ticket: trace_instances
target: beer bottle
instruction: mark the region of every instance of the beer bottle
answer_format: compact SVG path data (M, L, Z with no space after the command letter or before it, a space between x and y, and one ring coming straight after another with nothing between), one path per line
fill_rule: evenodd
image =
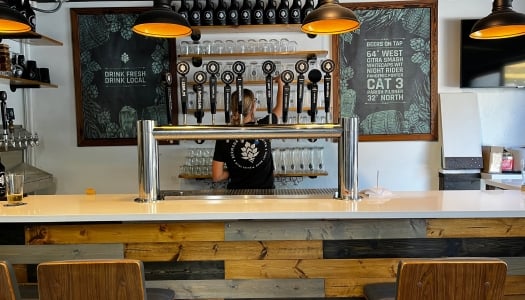
M265 23L268 24L276 24L276 8L274 0L268 0L268 3L265 9L264 17L265 19Z
M305 0L305 3L303 7L302 6L301 15L301 24L304 19L314 8L314 0Z
M252 24L259 25L265 24L264 23L264 1L262 0L256 0L256 3L252 11Z
M212 26L214 23L214 8L212 3L211 0L206 0L206 2L204 8L202 12L202 25L207 26Z
M289 17L291 25L292 24L300 24L302 23L301 12L301 0L293 0L292 6L290 8L290 12Z
M6 182L5 171L5 167L1 162L1 157L0 160L0 200L5 200L6 198Z
M289 22L289 4L288 0L281 0L280 3L279 7L277 9L277 23L280 24L288 24Z
M252 15L251 17L252 11L251 5L249 1L250 0L243 0L243 4L240 11L240 24L243 25L250 25L251 23Z
M185 19L189 22L189 14L190 10L189 6L187 2L187 0L181 0L181 5L178 11L179 14Z
M190 25L195 26L200 26L201 24L201 6L198 0L193 0L193 5L190 11Z
M233 25L235 26L239 25L239 5L237 1L238 0L231 0L231 2L230 6L228 10L227 22L229 25Z
M217 25L226 25L227 23L227 16L228 8L225 3L224 0L219 0L219 2L214 12L214 24Z

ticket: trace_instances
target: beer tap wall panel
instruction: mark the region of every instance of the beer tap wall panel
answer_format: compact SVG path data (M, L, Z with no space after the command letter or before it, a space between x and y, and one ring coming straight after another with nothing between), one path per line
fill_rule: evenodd
M201 38L197 41L184 38L177 41L177 56L178 62L187 62L190 66L190 70L186 77L193 78L195 72L207 72L207 82L202 85L203 108L204 114L201 124L229 124L229 107L225 105L225 94L228 95L238 89L237 81L238 77L234 68L236 62L242 62L244 69L242 75L242 86L253 91L257 100L257 118L262 118L272 110L268 106L268 77L273 79L285 71L293 73L293 81L289 83L289 95L287 109L287 123L324 123L333 119L330 113L331 109L325 107L325 95L334 95L330 92L326 94L322 78L318 84L317 91L323 101L318 101L317 106L314 110L319 112L313 118L308 113L311 109L311 83L307 74L313 70L321 70L321 64L328 59L328 40L323 37L309 38L292 25L271 25L269 30L280 28L274 32L262 33L260 27L269 27L265 26L249 26L250 29L260 28L249 33L242 30L247 26L239 26L238 33L226 35L231 32L229 26L200 26ZM188 79L187 102L188 114L192 116L197 108L197 100L195 91L191 88L195 83ZM276 104L277 88L272 80L273 87L270 92L272 96L271 106ZM224 72L233 74L232 82L225 83L223 76ZM270 71L264 69L264 62L271 62L275 67ZM196 118L188 118L186 124L191 125L197 124ZM181 89L177 93L177 103L181 104ZM210 73L209 63L213 64L214 75ZM278 32L284 29L290 31L285 34ZM297 69L296 65L300 61L301 68ZM329 99L329 106L333 104L333 99ZM285 123L282 118L278 123Z

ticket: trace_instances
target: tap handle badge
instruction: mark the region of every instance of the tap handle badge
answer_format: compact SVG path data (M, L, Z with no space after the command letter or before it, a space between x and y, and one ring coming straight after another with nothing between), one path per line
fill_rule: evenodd
M276 66L274 62L269 60L263 62L262 67L263 73L267 75L267 76L271 76L272 73L275 72L276 68Z
M243 74L244 73L246 69L245 64L241 61L235 61L232 66L232 68L233 72L239 76Z
M177 71L180 75L184 76L189 73L190 69L190 67L188 63L184 61L179 61L181 62L178 62L176 67Z
M217 75L219 73L220 69L220 65L215 61L211 61L207 63L206 68L207 72L212 75Z
M308 62L305 60L298 60L295 65L295 69L297 73L302 74L306 73L308 71L309 67Z
M326 73L331 73L333 72L335 68L335 64L333 60L329 59L325 59L321 64L321 69Z
M233 72L229 71L224 71L221 75L221 79L224 84L228 85L234 82L234 76Z

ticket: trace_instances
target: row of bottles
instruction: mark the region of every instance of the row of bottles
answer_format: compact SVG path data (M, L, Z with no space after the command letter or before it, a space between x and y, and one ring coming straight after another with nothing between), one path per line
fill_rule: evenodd
M30 4L30 0L9 0L8 2L8 6L13 9L18 11L27 19L32 31L35 31L36 27L36 20L35 13Z
M230 6L227 6L225 0L218 0L217 6L213 5L212 0L207 0L203 8L198 0L193 0L193 5L191 9L186 0L181 0L181 5L178 9L174 6L171 7L189 21L190 25L195 26L230 25L251 25L274 24L301 24L305 16L309 14L314 8L314 0L307 0L303 6L300 0L294 0L290 7L288 0L281 0L277 7L274 0L269 0L265 7L263 0L255 0L255 6L248 0L243 0L243 4L240 6L238 0L231 0Z

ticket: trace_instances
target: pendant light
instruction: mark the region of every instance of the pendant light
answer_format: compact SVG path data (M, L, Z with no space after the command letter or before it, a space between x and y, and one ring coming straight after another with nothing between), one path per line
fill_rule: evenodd
M132 30L136 33L146 36L162 38L174 38L187 36L191 34L192 30L187 20L181 15L171 9L169 0L154 0L154 4L152 9L139 15L134 24Z
M470 37L474 39L497 39L515 37L525 34L525 14L519 13L512 9L512 0L493 0L493 6L492 13L486 17L479 20L475 23L471 31Z
M358 29L360 25L360 23L353 11L340 5L339 4L338 0L319 0L318 6L310 13L305 17L301 26L302 31L308 34L339 34L349 32Z
M20 33L27 32L31 30L31 26L29 24L28 20L18 11L9 7L5 0L0 0L0 34Z

